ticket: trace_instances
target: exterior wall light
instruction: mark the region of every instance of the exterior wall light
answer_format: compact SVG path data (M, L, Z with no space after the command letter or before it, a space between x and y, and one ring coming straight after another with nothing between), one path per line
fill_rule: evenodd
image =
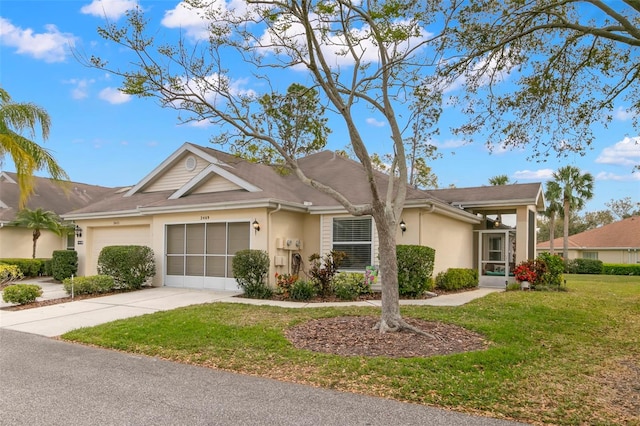
M253 228L256 233L259 231L260 231L260 225L256 218L253 222L252 224Z
M77 225L76 224L74 231L75 229L75 234L77 238L81 238L82 236L82 228L81 228Z
M406 222L405 224L404 220L401 220L401 223L400 221L399 226L402 232L403 235L404 233L407 229Z

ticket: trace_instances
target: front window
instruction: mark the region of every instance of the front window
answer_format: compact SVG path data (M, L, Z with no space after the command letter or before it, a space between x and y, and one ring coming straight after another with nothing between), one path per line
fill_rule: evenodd
M584 252L583 254L583 258L586 259L594 260L598 260L598 252L594 252L596 251L592 252Z
M342 264L341 269L350 270L363 270L372 264L372 239L373 231L372 220L369 216L364 218L333 218L333 250L345 252L347 255Z

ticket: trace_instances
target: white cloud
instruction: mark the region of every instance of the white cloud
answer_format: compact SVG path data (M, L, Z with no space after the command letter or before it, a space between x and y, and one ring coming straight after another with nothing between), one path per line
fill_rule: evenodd
M88 97L88 92L89 86L96 81L92 79L86 80L88 79L72 79L64 82L70 84L74 86L71 91L71 95L73 99L83 99Z
M104 100L112 104L120 104L125 103L130 101L132 97L129 95L123 93L116 88L108 87L99 92L99 98Z
M366 119L366 123L372 126L377 127L384 127L385 125L385 123L376 119L372 117L370 117Z
M616 143L615 145L604 148L596 160L596 163L626 166L631 166L640 165L640 136L630 138L626 137L621 141Z
M614 118L617 120L622 121L626 121L631 120L634 116L635 114L627 109L622 107L618 107L615 111L614 114Z
M439 148L456 148L461 147L468 144L469 143L461 139L448 139L443 142L433 141L431 143Z
M138 0L94 0L89 4L84 6L80 9L81 13L99 17L105 17L109 19L116 20L123 16L127 10L135 9L138 5Z
M72 34L60 32L54 24L45 25L45 32L37 34L31 28L25 29L15 26L9 21L0 17L0 44L15 48L17 53L29 56L50 63L59 62L63 62L69 53L68 48L74 45L76 38Z
M522 179L523 180L547 180L553 177L553 169L541 169L539 170L526 170L516 171L513 175L514 178L518 180Z
M208 4L206 8L193 8L183 1L179 3L172 9L166 10L161 23L165 27L173 29L179 29L185 32L188 37L197 40L206 40L209 35L208 25L212 22L206 17L206 13L213 10L222 13L229 11L235 11L240 14L247 10L247 4L242 0L232 0L228 3L223 0L213 0Z
M636 172L628 175L619 175L614 173L608 172L600 172L595 176L595 180L600 181L640 181L640 173Z

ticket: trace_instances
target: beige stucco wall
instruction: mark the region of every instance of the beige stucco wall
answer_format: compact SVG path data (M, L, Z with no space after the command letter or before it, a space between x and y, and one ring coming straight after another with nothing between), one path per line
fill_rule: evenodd
M598 252L598 259L604 263L625 264L636 263L640 262L640 249L631 249L631 252L627 249L568 249L568 256L569 260L580 258L584 258L584 252ZM554 246L554 252L559 255L563 254L562 246L558 247ZM538 254L550 251L543 249L537 249Z
M0 258L31 258L33 250L33 235L32 230L28 229L5 226L0 229ZM61 237L49 231L41 231L41 235L37 241L36 250L36 258L51 258L53 251L66 249L66 237Z

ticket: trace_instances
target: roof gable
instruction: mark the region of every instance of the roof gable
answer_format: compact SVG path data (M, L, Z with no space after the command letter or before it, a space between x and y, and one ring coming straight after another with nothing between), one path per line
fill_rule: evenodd
M535 205L538 211L544 209L545 202L544 197L543 188L541 183L527 183L523 184L496 185L462 188L453 188L430 190L426 192L453 205L463 208L476 208L504 206Z
M262 191L259 187L235 175L233 166L222 161L208 151L189 143L185 143L137 184L124 194L124 197L130 197L138 193L173 191L168 199L177 199L193 191L197 193L216 192L241 189L250 192L257 192Z

